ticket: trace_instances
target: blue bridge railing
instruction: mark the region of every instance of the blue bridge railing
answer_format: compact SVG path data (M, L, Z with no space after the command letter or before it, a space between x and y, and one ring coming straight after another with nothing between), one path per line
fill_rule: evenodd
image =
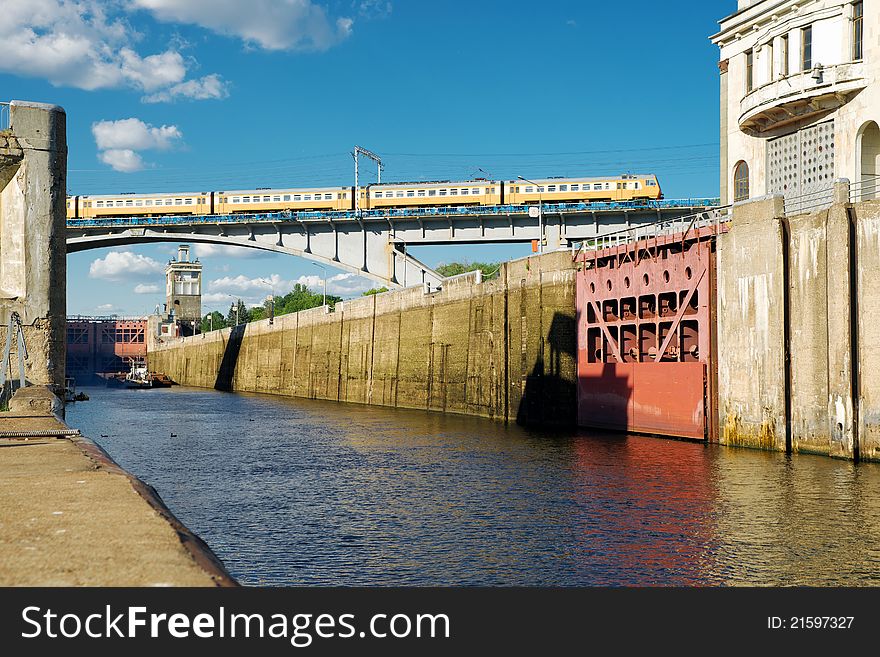
M382 220L396 218L484 217L491 216L525 215L533 205L493 205L489 206L394 208L362 210L358 216L353 210L337 211L287 211L217 215L197 215L141 217L107 217L87 219L67 219L67 228L213 224L224 223L282 222L320 222ZM556 213L577 214L597 212L642 211L673 209L711 208L720 205L717 197L650 201L629 201L598 203L544 203L541 208L544 214Z

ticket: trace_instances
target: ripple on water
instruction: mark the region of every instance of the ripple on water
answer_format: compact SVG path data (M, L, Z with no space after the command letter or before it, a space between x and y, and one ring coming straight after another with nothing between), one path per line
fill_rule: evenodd
M880 467L807 456L797 457L640 437L578 433L548 434L479 419L315 401L174 387L145 391L89 388L90 401L70 406L67 421L98 441L120 464L155 487L174 513L213 548L240 583L255 585L506 585L619 586L642 585L876 585L880 550L880 482Z

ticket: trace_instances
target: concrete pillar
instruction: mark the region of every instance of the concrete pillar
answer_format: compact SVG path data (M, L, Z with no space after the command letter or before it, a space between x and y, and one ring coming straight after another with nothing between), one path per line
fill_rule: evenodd
M18 101L10 103L10 128L0 133L0 350L5 345L7 329L12 313L17 313L22 321L28 354L26 377L30 384L63 386L65 373L66 285L66 256L65 233L66 211L66 116L63 109L56 106Z
M782 195L773 195L735 204L729 232L718 237L717 261L718 308L717 312L719 440L723 444L785 450L787 442L787 360L785 271L787 246L784 221L784 200Z

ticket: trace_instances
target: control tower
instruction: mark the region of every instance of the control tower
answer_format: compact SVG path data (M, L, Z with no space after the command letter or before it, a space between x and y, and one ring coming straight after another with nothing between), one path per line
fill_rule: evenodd
M181 335L190 335L196 333L201 320L201 287L202 265L198 260L190 261L189 246L182 243L178 249L177 259L169 261L165 271L166 277L166 307L169 314L173 313L174 318L179 324L181 331Z

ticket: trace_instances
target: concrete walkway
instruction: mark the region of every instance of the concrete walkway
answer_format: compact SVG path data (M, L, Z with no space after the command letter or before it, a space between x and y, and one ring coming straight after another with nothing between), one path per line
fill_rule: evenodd
M206 545L179 523L164 506L154 490L121 469L97 445L81 437L52 438L0 439L0 586L227 586L236 584ZM0 432L70 429L52 416L34 416L0 412Z

